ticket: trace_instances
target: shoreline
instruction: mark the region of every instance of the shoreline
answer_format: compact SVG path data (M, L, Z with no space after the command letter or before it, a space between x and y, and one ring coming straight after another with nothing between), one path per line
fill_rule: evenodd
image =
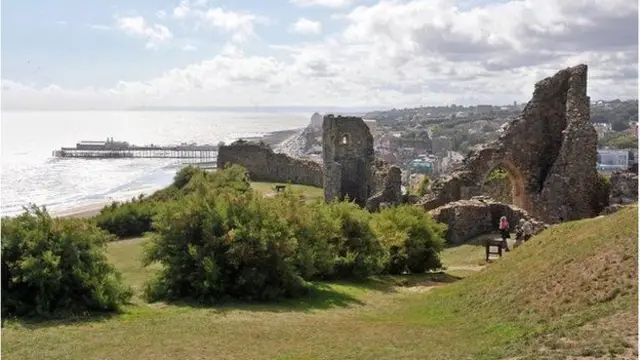
M106 201L101 201L94 203L87 204L74 207L64 210L55 211L50 213L52 217L62 218L66 217L73 218L89 218L98 215L103 208L114 202L118 202L118 200L110 200ZM305 128L296 128L298 129L280 130L271 132L251 140L260 140L272 147L274 147L282 143L286 140L302 131Z
M61 218L65 217L76 218L87 218L92 217L99 214L102 209L110 204L116 200L109 200L111 201L98 202L71 208L67 210L56 211L51 213L52 217L57 217Z

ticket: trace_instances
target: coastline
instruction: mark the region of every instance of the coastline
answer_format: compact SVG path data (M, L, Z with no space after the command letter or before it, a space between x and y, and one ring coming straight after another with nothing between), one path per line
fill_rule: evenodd
M111 204L114 201L104 201L102 202L94 203L76 207L65 210L54 212L53 211L51 215L54 217L88 218L99 214L102 208Z
M270 146L274 147L282 143L286 140L297 134L305 128L296 128L298 129L293 129L276 131L268 133L262 136L256 137L243 138L244 140L251 141L261 141Z
M89 218L98 215L103 208L108 205L117 200L110 200L108 201L103 201L79 206L59 211L51 212L52 217L57 217L61 218L65 217L78 218ZM299 128L297 129L281 130L268 133L260 137L252 138L247 140L260 140L272 147L274 147L282 143L286 140L302 131L305 128Z

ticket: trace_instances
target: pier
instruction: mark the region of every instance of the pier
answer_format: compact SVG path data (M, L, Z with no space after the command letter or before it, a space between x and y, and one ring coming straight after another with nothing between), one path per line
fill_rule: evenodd
M53 157L62 158L95 158L99 159L114 158L169 158L192 159L199 159L206 160L215 159L217 155L218 146L211 145L183 144L175 146L166 146L152 145L141 146L131 145L126 142L114 141L112 137L105 141L82 141L76 144L76 147L63 147L52 152Z

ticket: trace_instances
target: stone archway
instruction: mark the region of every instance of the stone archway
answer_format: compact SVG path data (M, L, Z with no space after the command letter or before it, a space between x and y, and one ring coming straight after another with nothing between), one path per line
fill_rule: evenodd
M487 186L486 180L493 171L497 169L502 169L506 171L509 180L508 185L509 185L510 201L501 201L504 199L493 199L506 203L510 203L522 209L526 209L530 208L526 197L525 188L525 181L521 171L513 164L508 161L502 161L494 166L482 176L482 180L480 184L480 193L487 195L487 193L483 187Z
M557 223L560 219L573 220L598 215L594 200L598 198L596 165L597 157L597 134L590 120L590 100L587 94L587 66L583 64L562 70L550 77L536 83L532 98L526 105L519 118L511 121L497 140L469 154L458 169L445 178L434 181L431 193L424 196L418 203L428 211L452 202L481 195L481 186L487 174L499 164L508 169L515 182L514 188L516 205L534 216L548 223Z

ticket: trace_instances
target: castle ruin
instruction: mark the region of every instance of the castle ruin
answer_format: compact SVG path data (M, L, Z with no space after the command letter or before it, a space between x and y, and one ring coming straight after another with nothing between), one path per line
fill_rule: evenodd
M255 181L291 183L311 186L322 187L323 183L322 166L314 161L293 158L284 154L276 153L266 144L239 140L231 144L220 146L217 161L217 168L222 169L228 164L237 164L243 166L247 171L251 180Z
M377 210L383 203L396 204L401 201L401 194L400 169L394 166L389 166L381 161L376 161L373 144L373 138L369 128L361 117L349 117L326 115L323 120L323 185L326 202L337 198L341 200L347 197L359 205L373 211Z
M528 103L519 118L511 122L497 140L469 154L460 167L450 176L434 182L431 193L424 196L419 202L425 209L430 210L461 199L468 199L481 194L481 187L488 174L497 167L503 167L511 175L512 195L516 206L527 211L535 217L549 223L595 216L599 211L594 204L598 196L596 164L597 156L597 134L590 121L590 100L587 94L587 65L581 65L561 70L553 76L536 83L532 99Z

